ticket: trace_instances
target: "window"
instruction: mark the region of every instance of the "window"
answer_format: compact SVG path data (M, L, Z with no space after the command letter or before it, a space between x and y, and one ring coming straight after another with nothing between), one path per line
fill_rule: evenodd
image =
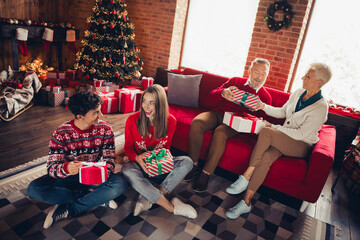
M331 99L334 103L351 107L360 108L360 101L359 97L360 87L360 64L359 60L360 52L360 21L358 17L358 8L354 7L358 5L358 0L351 0L341 3L337 0L317 0L314 7L307 34L300 59L299 65L292 88L292 92L303 85L301 78L305 73L310 63L315 62L323 62L330 66L333 75L328 84L323 87L322 93L326 99Z
M181 66L193 68L229 77L238 76L242 76L246 62L257 11L259 0L244 1L234 0L225 0L221 1L209 0L191 0L190 2L186 28Z

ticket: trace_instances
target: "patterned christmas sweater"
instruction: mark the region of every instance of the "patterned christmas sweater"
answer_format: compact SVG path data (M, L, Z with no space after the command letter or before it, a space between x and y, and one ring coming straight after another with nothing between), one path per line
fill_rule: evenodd
M100 121L99 124L93 125L88 130L81 130L75 126L74 119L64 123L55 130L50 141L49 146L50 149L47 164L47 170L50 177L57 178L65 178L69 176L67 169L67 164L72 161L89 162L107 162L108 170L108 175L114 171L115 163L115 155L114 134L110 125L104 121Z
M152 126L149 127L149 135L144 139L139 133L136 124L140 116L140 112L138 111L128 117L125 128L125 153L130 161L135 161L136 156L141 154L144 152L163 148L170 149L171 143L172 138L176 127L176 120L173 115L169 114L167 124L167 134L162 138L158 139L154 138L154 127Z

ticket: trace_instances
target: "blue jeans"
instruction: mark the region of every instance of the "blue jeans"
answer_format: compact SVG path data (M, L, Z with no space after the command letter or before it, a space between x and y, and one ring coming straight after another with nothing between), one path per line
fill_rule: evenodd
M163 193L157 188L153 186L149 180L156 180L157 177L150 178L142 169L138 163L134 162L128 162L122 166L122 172L129 182L132 187L139 193L152 203L155 203L159 200ZM160 185L164 189L169 193L175 189L175 188L182 180L193 167L193 161L187 156L179 156L174 158L174 168L172 172L167 175Z
M69 210L69 214L74 217L78 215L82 212L108 202L123 193L124 193L127 187L127 183L122 176L111 174L108 178L106 182L98 185L84 185L79 182L79 175L72 175L66 178L60 179L55 179L47 175L41 177L31 182L28 187L27 192L28 196L32 199L51 204L58 204L60 205L65 204L67 209ZM90 187L94 191L89 191Z

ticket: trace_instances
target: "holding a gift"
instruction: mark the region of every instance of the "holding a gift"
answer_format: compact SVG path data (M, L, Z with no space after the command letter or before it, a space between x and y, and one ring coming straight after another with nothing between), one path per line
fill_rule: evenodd
M216 167L224 152L227 139L233 137L239 133L237 131L223 123L224 112L231 112L240 113L245 112L250 113L249 108L239 104L234 103L235 97L235 92L241 91L247 94L251 94L258 98L264 103L271 104L272 100L270 95L263 86L266 80L270 68L270 64L266 59L257 58L252 63L249 69L249 79L235 77L230 79L218 88L214 89L209 95L210 102L219 103L213 107L212 111L204 112L195 117L192 122L189 134L189 155L194 162L194 166L191 172L185 177L185 181L190 181L194 179L197 174L199 176L193 185L194 192L202 192L206 190L209 182L210 175L214 173ZM203 134L212 129L214 132L204 168L200 169L198 166L198 162L203 141Z
M128 117L125 128L125 153L130 161L123 165L122 172L134 189L140 194L134 210L135 216L151 208L153 204L157 204L176 215L180 215L190 218L197 218L197 211L189 204L185 204L175 196L170 202L164 195L173 191L191 169L193 164L190 158L185 156L172 157L170 150L171 142L176 126L176 120L173 115L169 114L168 105L166 94L162 86L155 84L146 89L141 97L141 106L140 111L136 112ZM150 181L163 180L160 185L160 189L156 188Z
M48 228L56 221L70 217L75 217L85 211L97 206L102 206L114 209L118 207L114 199L125 191L127 185L124 179L120 176L113 174L115 165L115 158L114 135L111 126L107 123L99 119L102 115L100 110L102 101L101 97L96 94L89 92L78 92L69 99L68 107L75 116L73 120L66 122L57 128L53 134L49 144L50 149L47 164L47 168L48 174L31 182L27 190L28 196L33 199L55 205L49 212L44 222L43 227ZM90 187L94 191L89 191Z
M249 166L245 172L233 183L225 190L230 194L240 194L246 190L244 198L237 204L226 212L226 216L231 219L236 219L242 214L250 212L251 208L250 202L253 196L265 179L270 168L273 162L281 156L287 156L301 158L307 158L312 150L312 146L319 140L318 133L323 124L327 120L328 108L327 101L321 96L321 87L329 81L332 75L330 69L325 64L317 63L311 65L306 74L302 77L303 83L303 89L299 89L290 95L289 99L282 107L278 108L260 102L256 110L264 110L267 115L277 118L286 118L283 126L272 124L264 120L266 127L259 132L258 139L251 156Z

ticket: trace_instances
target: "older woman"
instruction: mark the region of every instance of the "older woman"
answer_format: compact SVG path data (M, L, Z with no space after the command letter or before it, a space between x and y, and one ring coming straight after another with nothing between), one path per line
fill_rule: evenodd
M225 190L230 194L238 194L246 190L244 198L237 204L226 212L226 216L231 219L236 219L242 214L250 212L251 208L250 202L254 194L263 182L267 174L272 163L281 156L288 156L302 158L308 157L314 144L318 141L318 132L321 128L323 123L327 120L328 106L326 101L321 94L321 87L329 81L332 75L329 67L321 63L313 63L310 67L306 74L302 77L303 83L303 89L299 89L293 93L283 107L279 108L260 103L257 110L263 109L267 115L279 118L286 118L283 125L276 125L263 120L267 126L261 130L258 136L258 139L251 156L249 166L245 172L232 184Z

